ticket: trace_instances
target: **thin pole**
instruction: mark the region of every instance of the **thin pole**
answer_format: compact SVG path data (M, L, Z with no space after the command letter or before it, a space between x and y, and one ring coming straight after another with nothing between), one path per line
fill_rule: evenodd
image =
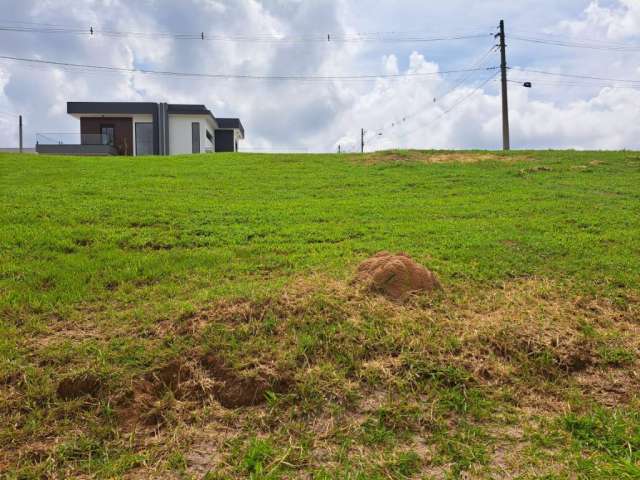
M506 55L506 50L505 31L504 20L500 20L499 33L500 44L499 44L501 55L501 69L502 99L502 109L503 131L503 150L510 150L510 133L509 122L508 99L508 86L507 71L508 69Z
M361 153L364 153L364 130L362 127L361 132Z
M22 115L19 115L19 152L22 153L23 153L23 128Z

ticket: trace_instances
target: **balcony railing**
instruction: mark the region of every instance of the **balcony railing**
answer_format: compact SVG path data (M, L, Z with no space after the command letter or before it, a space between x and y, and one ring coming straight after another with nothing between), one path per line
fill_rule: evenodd
M36 144L49 145L114 145L114 139L112 135L104 134L82 134L74 132L44 132L36 134Z
M58 155L88 155L93 156L116 155L123 153L114 145L113 136L102 134L82 134L75 132L46 132L36 134L36 151L41 154Z

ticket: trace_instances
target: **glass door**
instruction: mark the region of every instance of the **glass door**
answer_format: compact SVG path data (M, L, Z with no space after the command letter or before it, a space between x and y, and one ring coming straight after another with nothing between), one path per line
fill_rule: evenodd
M153 130L152 123L148 123L136 122L135 127L136 156L147 155L153 155Z

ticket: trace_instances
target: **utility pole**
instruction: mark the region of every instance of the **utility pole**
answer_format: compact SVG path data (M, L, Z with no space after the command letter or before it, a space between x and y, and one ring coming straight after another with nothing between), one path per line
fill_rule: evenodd
M506 54L506 48L505 33L504 20L500 20L499 32L496 36L500 41L499 45L501 54L501 67L502 101L503 138L503 150L510 150L510 133L509 122L508 99L507 65Z
M22 115L19 115L19 152L22 153L23 153L23 128Z
M364 130L362 127L361 132L361 153L364 153Z

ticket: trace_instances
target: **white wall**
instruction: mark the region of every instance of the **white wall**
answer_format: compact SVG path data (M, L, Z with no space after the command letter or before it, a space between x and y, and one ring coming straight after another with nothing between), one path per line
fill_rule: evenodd
M200 152L204 153L209 150L215 151L213 143L207 138L206 134L207 128L213 136L215 132L215 128L209 115L193 115L169 114L169 150L171 155L180 154L192 154L192 122L199 122L200 126Z
M240 130L238 129L234 129L234 142L235 144L238 148L236 148L236 151L238 151L239 147L240 141L242 140L242 136Z

